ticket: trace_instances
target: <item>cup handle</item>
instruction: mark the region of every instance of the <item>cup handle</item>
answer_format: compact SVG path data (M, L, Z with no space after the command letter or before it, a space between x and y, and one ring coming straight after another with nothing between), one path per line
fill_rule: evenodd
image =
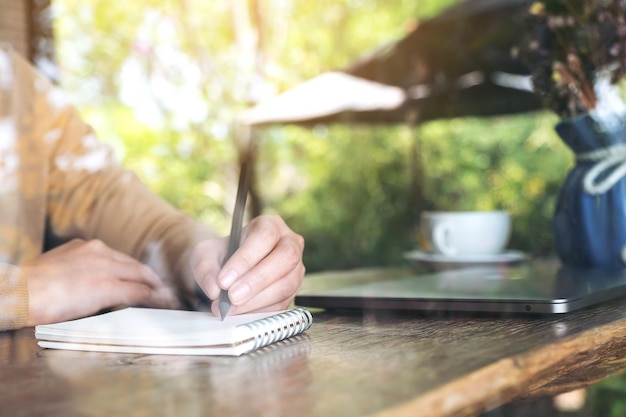
M441 224L436 224L433 230L433 243L437 251L444 255L448 256L452 256L456 254L456 250L450 242L450 236L452 229L451 225L447 223L439 223Z

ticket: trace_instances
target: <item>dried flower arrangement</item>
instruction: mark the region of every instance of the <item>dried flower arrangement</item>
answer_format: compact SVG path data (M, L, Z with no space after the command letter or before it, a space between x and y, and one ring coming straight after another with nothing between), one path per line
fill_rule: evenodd
M548 108L552 109L563 119L570 119L582 114L596 111L600 118L617 116L626 112L626 107L620 99L616 104L617 99L615 85L626 73L626 0L545 0L531 4L529 12L529 38L520 52L522 58L532 70L532 78L535 91L543 97Z
M527 42L520 48L520 55L532 71L532 79L535 92L543 98L546 105L562 119L554 128L574 153L576 159L559 192L553 221L556 251L564 264L579 267L597 267L611 269L626 269L626 104L620 94L618 83L626 74L626 0L545 0L531 4L528 15L530 24Z

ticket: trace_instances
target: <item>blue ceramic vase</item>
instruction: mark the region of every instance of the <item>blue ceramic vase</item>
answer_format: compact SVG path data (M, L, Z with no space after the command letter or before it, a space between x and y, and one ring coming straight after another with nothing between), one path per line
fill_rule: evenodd
M576 155L576 164L568 174L559 192L554 219L554 235L557 254L564 264L579 267L594 267L608 269L624 268L626 264L626 124L621 122L611 128L601 127L589 114L574 119L561 122L556 127L557 133Z

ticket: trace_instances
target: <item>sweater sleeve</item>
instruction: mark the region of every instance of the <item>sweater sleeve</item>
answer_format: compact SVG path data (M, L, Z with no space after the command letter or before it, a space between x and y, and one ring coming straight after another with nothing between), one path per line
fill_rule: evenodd
M22 157L21 146L26 144L18 140L21 136L20 125L32 124L28 116L22 112L23 108L28 107L28 103L16 98L21 78L21 63L13 59L14 54L10 46L0 43L0 331L20 328L26 326L29 312L28 283L18 266L25 251L39 252L41 243L32 245L31 241L40 239L30 239L29 233L37 230L38 222L24 219L31 213L25 213L23 202L31 196L24 196L24 184L33 185L39 182L21 176L21 169L25 161ZM25 145L24 154L35 157L37 151Z
M4 330L17 329L26 326L28 315L28 289L26 284L26 280L19 268L8 264L0 264L0 331Z
M84 123L76 110L59 99L60 92L50 85L38 87L35 107L37 120L49 120L47 131L59 132L54 139L43 144L48 148L47 210L49 223L54 234L62 238L99 239L114 249L127 254L151 266L166 283L176 289L182 300L188 303L194 301L195 285L189 266L189 252L199 240L216 236L209 228L175 209L146 187L135 174L126 170L115 160L111 148L98 140L90 126ZM42 137L51 137L43 131Z

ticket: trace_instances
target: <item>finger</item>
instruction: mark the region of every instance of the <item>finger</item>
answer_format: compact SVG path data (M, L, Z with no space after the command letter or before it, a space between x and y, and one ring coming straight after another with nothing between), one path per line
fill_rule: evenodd
M298 237L290 235L283 238L274 249L271 254L236 281L229 290L229 298L234 305L242 305L266 289L271 287L278 291L275 295L282 298L291 295L300 286L304 270L302 262L302 248Z
M119 298L109 304L136 306L143 306L153 308L166 308L168 309L180 307L180 302L173 292L169 289L164 287L157 290L138 282L122 281L118 281L118 285L111 285L111 290L115 292Z
M199 285L209 299L217 299L221 291L219 284L218 286L217 276L221 268L219 264L213 260L207 259L198 266L194 274Z
M286 309L291 303L301 286L305 270L304 264L300 264L289 274L276 281L274 284L266 288L243 304L232 304L229 314L233 315L238 314L255 311L275 311L278 309ZM211 304L211 309L214 314L219 315L219 303L216 301Z
M231 257L223 266L218 276L218 283L221 288L228 289L232 286L234 282L249 271L254 266L270 254L281 238L282 231L279 224L274 221L268 221L267 216L263 216L253 220L246 228L244 234L244 238L240 246Z
M193 269L197 267L207 259L215 259L215 262L221 265L226 255L227 247L228 237L223 237L221 238L213 238L199 242L194 248L190 256L190 263Z
M128 255L113 249L100 240L94 239L83 243L82 249L92 255L103 257L105 262L112 261L112 268L117 277L126 280L144 282L154 288L159 288L164 287L164 283L156 273L151 268Z
M97 239L91 239L91 240L79 242L80 245L78 250L85 253L90 256L100 256L119 261L129 261L131 260L136 261L135 259L129 256L115 250L110 247L105 243L101 240ZM75 240L69 243L75 242Z
M140 283L153 289L157 289L165 287L165 285L151 268L134 260L130 261L124 261L114 260L109 257L100 256L83 259L82 266L86 273L93 274L92 278L107 281L111 280Z
M126 262L116 262L112 267L114 276L123 281L140 283L148 286L152 289L158 290L156 289L166 288L165 284L152 269L148 266L135 261L134 263Z
M295 294L283 300L269 304L265 301L269 298L270 294L259 294L258 299L256 298L252 300L244 305L237 306L233 305L229 311L229 315L234 315L247 313L266 312L287 310L292 304L292 299ZM211 310L214 315L218 316L220 315L219 308L219 301L214 301L211 305Z
M147 307L159 308L174 309L179 309L183 307L183 306L180 300L170 288L164 287L159 289L152 292L152 296L143 304Z
M221 269L222 260L225 255L227 246L227 238L221 238L202 242L197 245L192 254L191 259L192 270L196 281L210 299L217 299L221 290L217 282L217 276Z

